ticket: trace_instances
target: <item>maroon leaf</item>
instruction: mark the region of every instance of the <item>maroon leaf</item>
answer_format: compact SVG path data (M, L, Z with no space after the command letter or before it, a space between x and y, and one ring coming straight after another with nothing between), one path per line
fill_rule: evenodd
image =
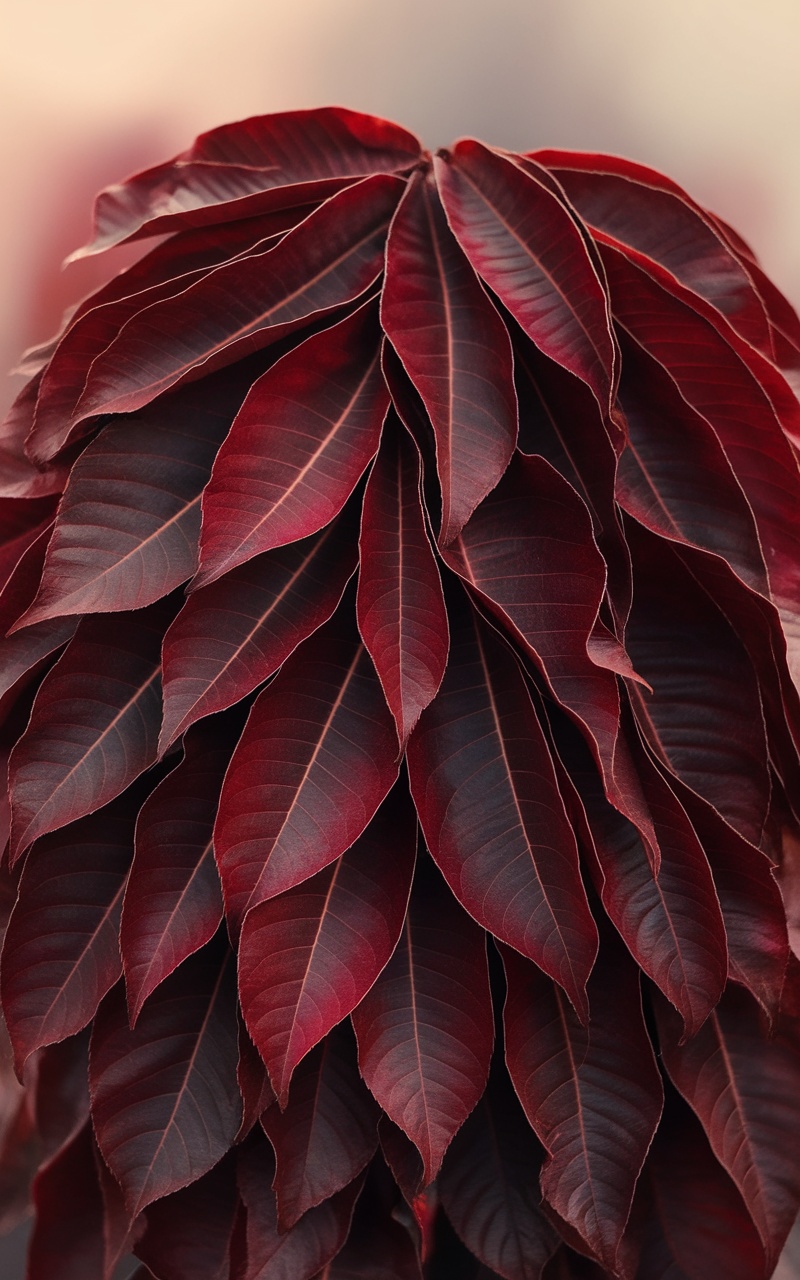
M763 1013L748 993L732 984L696 1036L682 1044L679 1019L662 1000L656 1004L662 1058L672 1080L699 1117L715 1155L736 1183L761 1237L771 1270L800 1207L800 1173L795 1155L800 1141L800 1116L796 1105L800 1083L800 1045L797 1016L783 1016L769 1034Z
M254 705L225 777L214 834L215 853L222 880L227 915L237 931L248 908L304 881L336 859L362 833L397 777L396 738L393 724L367 652L353 640L342 610L336 617L298 650Z
M242 719L237 716L233 723L215 721L213 726L200 726L187 738L183 760L152 794L141 810L136 831L136 851L125 895L120 934L128 1002L132 1023L136 1020L146 999L186 958L212 939L222 919L222 895L211 841L220 788Z
M275 1197L270 1188L275 1166L269 1145L264 1138L260 1143L253 1141L240 1150L238 1172L240 1193L247 1210L246 1227L246 1268L233 1272L237 1280L311 1280L340 1249L348 1234L354 1205L363 1181L359 1179L328 1200L308 1211L294 1227L284 1232L279 1230Z
M42 1168L33 1187L36 1221L29 1246L27 1280L94 1280L103 1276L104 1252L103 1227L104 1217L103 1200L95 1167L94 1144L90 1125L86 1124L63 1151Z
M398 179L376 175L331 198L272 249L221 266L177 296L153 305L130 321L118 337L92 365L83 396L73 415L73 427L87 417L103 413L134 411L177 384L205 374L264 347L307 322L355 299L372 284L382 268L385 231L403 185ZM164 333L180 334L180 340L166 345Z
M434 1178L449 1143L479 1099L486 1083L494 1033L484 941L480 931L458 906L428 861L419 864L406 925L392 959L352 1015L359 1046L359 1067L368 1086L388 1116L409 1136L423 1157L426 1184Z
M366 1166L378 1146L377 1125L379 1110L359 1075L352 1032L346 1022L332 1031L295 1072L285 1111L276 1102L264 1112L261 1122L276 1154L276 1173L273 1186L276 1194L279 1229L288 1230L310 1209L324 1201L352 1182Z
M420 496L420 466L417 452L398 422L386 431L366 488L362 518L357 609L359 629L372 658L397 727L398 738L403 748L421 713L436 695L447 663L448 623L439 572L428 538Z
M613 1275L637 1180L661 1113L664 1092L642 1015L637 971L605 936L600 956L589 984L590 1023L583 1028L561 994L540 971L508 949L502 949L509 988L505 1011L506 1056L512 1081L531 1125L548 1152L540 1180L544 1197Z
M451 603L452 654L441 692L424 716L409 746L408 761L412 791L428 846L457 898L480 924L530 958L561 984L582 1015L586 1008L585 986L597 952L597 935L581 880L576 843L559 791L549 749L515 659L468 607Z
M544 181L518 167L510 159L469 138L456 144L450 160L436 158L436 179L451 227L476 270L542 351L583 380L591 388L605 414L609 410L615 382L616 353L605 291L573 217Z
M339 513L378 447L381 426L390 402L379 364L379 337L373 304L368 304L336 325L311 338L283 358L254 384L217 458L203 500L200 569L194 585L203 586L256 555L315 533Z
M348 539L349 523L345 514L316 535L253 558L209 586L192 593L165 636L163 650L164 710L160 748L162 752L197 719L223 710L244 697L276 671L295 648L332 615L357 562L356 538Z
M38 1056L34 1105L35 1125L45 1153L56 1153L73 1138L89 1119L88 1062L89 1032L88 1028L56 1044L45 1047Z
M542 1151L511 1088L503 1067L493 1072L487 1091L448 1149L437 1185L449 1219L468 1248L504 1280L538 1280L559 1239L541 1212L539 1179Z
M168 397L134 419L126 418L107 426L80 456L71 473L48 549L39 593L22 625L68 614L104 612L144 607L175 589L195 573L200 522L200 498L215 456L248 385L226 373Z
M238 1044L239 1054L237 1068L237 1078L243 1106L242 1122L236 1139L237 1143L247 1137L266 1109L271 1105L275 1098L264 1063L250 1037L243 1020L240 1015L238 1030Z
M420 155L419 141L405 129L371 116L336 107L260 116L202 134L186 153L102 192L95 207L95 240L73 257L94 253L131 239L295 205L326 197L350 180L374 172L403 170L413 165Z
M227 1265L230 1242L239 1201L235 1177L235 1158L231 1153L196 1182L148 1206L146 1213L146 1230L135 1246L137 1256L147 1262L156 1276L167 1276L171 1280L220 1280L228 1274Z
M413 812L400 783L361 837L333 864L301 884L250 909L245 919L239 949L239 988L244 1017L270 1073L274 1087L284 1105L294 1068L315 1045L358 1005L392 955L402 928L414 869L416 834Z
M393 1178L409 1206L414 1206L425 1186L425 1169L422 1158L415 1145L397 1125L396 1126L384 1112L379 1119L378 1132L381 1151Z
M0 699L9 692L26 676L35 672L46 659L72 637L78 625L78 618L51 619L10 635L6 634L31 603L37 589L51 528L48 528L29 546L16 563L0 595Z
M10 785L12 804L12 858L25 850L35 838L97 810L113 799L156 760L160 708L160 642L172 604L161 602L127 617L123 633L113 617L89 617L81 623L72 641L39 690L26 734L13 753L10 764Z
M503 323L452 235L432 181L419 174L412 182L393 219L387 250L387 272L381 305L382 325L422 398L433 425L443 504L440 539L446 545L455 537L480 501L496 484L508 464L516 442L517 412L510 341Z
M234 967L230 957L221 965L219 947L209 947L187 961L154 993L133 1030L129 1028L124 993L120 985L108 996L95 1020L91 1050L91 1088L93 1121L100 1151L123 1190L131 1219L151 1202L198 1179L218 1162L233 1143L240 1124L241 1104L236 1078L237 1038Z
M101 1000L122 974L118 935L124 888L133 852L134 829L142 792L126 794L106 808L36 842L22 873L19 896L6 932L2 962L2 1000L19 1070L35 1049L63 1040L81 1030L93 1017Z
M393 1215L391 1179L378 1162L374 1162L357 1205L349 1237L343 1248L318 1276L316 1280L423 1280L417 1250L409 1232Z
M63 465L47 469L38 469L26 455L24 449L25 441L33 423L37 397L41 383L41 373L37 373L22 389L12 404L0 427L0 497L12 499L36 499L43 495L57 494L62 490L68 469Z

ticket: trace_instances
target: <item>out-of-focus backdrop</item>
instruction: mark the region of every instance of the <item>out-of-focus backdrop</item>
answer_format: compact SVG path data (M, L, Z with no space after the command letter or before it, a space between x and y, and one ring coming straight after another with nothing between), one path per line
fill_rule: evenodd
M617 152L664 169L739 229L752 242L769 272L797 306L800 293L800 0L538 0L35 0L0 0L0 372L0 411L21 382L4 376L26 345L48 338L66 307L129 259L88 260L61 272L60 260L88 237L91 198L98 188L185 147L196 133L224 121L269 111L336 102L400 120L436 147L467 133L516 149L552 145ZM0 1254L0 1269L7 1280L23 1275L20 1262ZM781 1280L800 1274L787 1260Z

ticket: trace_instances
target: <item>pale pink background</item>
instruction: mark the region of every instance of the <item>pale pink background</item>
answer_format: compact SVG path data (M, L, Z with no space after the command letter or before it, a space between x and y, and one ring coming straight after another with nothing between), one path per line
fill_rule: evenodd
M775 281L800 304L800 0L406 0L0 0L0 410L20 381L1 377L28 344L49 337L64 307L96 284L107 267L94 261L59 272L59 260L88 236L90 199L98 187L186 146L196 132L226 120L263 112L335 102L392 117L419 131L428 146L444 145L460 134L473 133L493 143L527 149L546 144L620 152L666 170L749 237ZM3 1280L15 1280L23 1272L0 1253ZM788 1261L781 1280L800 1274Z

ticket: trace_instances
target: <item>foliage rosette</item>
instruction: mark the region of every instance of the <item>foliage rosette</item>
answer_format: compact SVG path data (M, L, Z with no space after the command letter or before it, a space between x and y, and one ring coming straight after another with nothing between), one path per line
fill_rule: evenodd
M347 1280L765 1277L771 1273L800 1203L800 1045L797 974L780 883L798 838L800 609L800 323L740 238L663 175L616 157L550 150L520 155L467 139L432 156L400 126L337 108L255 118L203 134L188 151L99 195L91 253L152 236L156 246L75 309L54 341L26 356L27 382L2 428L0 709L8 788L2 1000L16 1074L4 1075L4 1222L24 1212L18 1187L32 1176L29 1280L106 1280L127 1251L157 1280Z

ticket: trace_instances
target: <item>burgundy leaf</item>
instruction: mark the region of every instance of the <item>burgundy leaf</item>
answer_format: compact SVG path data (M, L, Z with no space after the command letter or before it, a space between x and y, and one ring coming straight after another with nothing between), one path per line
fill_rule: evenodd
M502 1067L492 1073L487 1091L448 1149L437 1185L449 1219L468 1248L504 1280L538 1280L558 1241L558 1236L542 1214L539 1172L543 1153L529 1126Z
M606 294L575 220L545 182L476 140L468 139L457 143L451 158L435 160L437 182L451 227L476 270L542 351L583 380L591 388L605 414L610 409L615 379L616 354Z
M548 1152L541 1176L542 1192L559 1216L569 1224L608 1270L616 1275L617 1260L638 1177L661 1113L664 1092L642 1016L638 972L606 938L589 985L590 1023L584 1029L560 992L539 970L506 948L502 949L509 988L505 1010L506 1056L512 1080L528 1119Z
M12 804L12 858L25 850L35 838L93 812L113 799L156 760L160 710L160 642L172 604L162 602L127 617L123 633L114 617L85 618L66 650L39 690L26 734L13 753L10 764L10 785Z
M24 386L13 402L0 427L0 499L37 499L44 495L58 494L64 485L68 468L62 465L46 469L40 469L26 456L24 448L27 436L33 424L36 402L42 378L40 371Z
M95 253L131 239L295 205L326 197L348 181L373 172L404 170L414 164L420 153L419 141L405 129L371 116L336 107L258 116L202 134L186 153L102 192L95 208L95 236L91 244L73 256Z
M285 1111L276 1102L264 1112L261 1123L276 1153L275 1189L280 1230L291 1229L306 1211L323 1202L352 1182L366 1166L378 1146L377 1122L380 1110L359 1075L352 1031L345 1022L330 1033L296 1070Z
M270 1191L275 1165L269 1145L264 1138L260 1143L252 1142L241 1149L238 1168L240 1194L247 1210L246 1225L246 1269L235 1271L231 1280L311 1280L340 1249L348 1234L355 1201L364 1179L359 1179L328 1200L308 1211L294 1227L284 1232L279 1230L274 1192Z
M312 337L285 356L254 384L217 458L203 500L200 569L194 586L202 587L256 555L317 532L339 513L378 447L381 427L390 401L379 363L379 339L374 304L368 304L336 325Z
M426 1184L435 1177L447 1146L481 1096L486 1081L494 1033L483 934L460 909L428 860L419 864L405 929L391 960L352 1016L358 1041L360 1069L369 1088L391 1119L411 1138L423 1158Z
M393 1178L409 1206L416 1204L425 1186L425 1169L422 1158L416 1147L403 1131L384 1113L379 1119L378 1130L381 1152Z
M19 895L6 932L2 960L2 1000L19 1070L34 1050L65 1039L81 1030L94 1016L99 1003L121 975L118 933L124 888L133 853L134 830L141 793L134 790L100 811L39 840L32 849L22 874Z
M154 305L132 319L91 368L84 393L73 417L73 425L95 414L134 411L182 381L194 379L264 347L303 324L355 299L373 283L382 268L385 231L403 185L398 179L376 175L331 198L272 249L221 266L172 299ZM180 334L180 341L164 343L164 333Z
M271 1105L275 1098L264 1063L249 1034L242 1017L240 1015L238 1029L238 1050L237 1079L242 1100L242 1119L240 1129L236 1139L237 1143L244 1140L258 1122L264 1111Z
M212 832L222 780L234 746L241 717L196 728L186 740L184 760L159 785L142 808L136 828L136 851L125 895L120 935L129 1010L134 1023L146 999L186 958L212 939L222 919L222 894L212 846Z
M313 1047L358 1005L392 955L403 926L415 860L416 831L413 812L400 783L363 834L337 861L299 885L252 908L245 917L239 949L239 987L243 1013L283 1105L294 1068Z
M114 1280L120 1262L124 1255L129 1253L144 1228L144 1221L141 1214L132 1219L127 1210L122 1189L101 1156L95 1142L94 1155L103 1202L103 1226L104 1248L103 1280Z
M125 418L106 427L81 455L71 472L48 549L39 593L23 621L23 625L66 614L106 612L142 608L170 592L193 575L197 565L197 544L200 528L200 499L218 449L243 398L247 385L225 373L166 398L132 419Z
M663 1000L656 1004L662 1058L672 1081L699 1117L715 1155L736 1184L755 1223L772 1269L800 1206L800 1172L795 1154L800 1144L800 1117L796 1103L800 1086L800 1042L797 1015L783 1015L768 1033L765 1016L748 993L732 984L696 1036L682 1044L679 1019Z
M91 1126L87 1123L63 1151L42 1168L34 1184L35 1224L29 1247L27 1271L27 1280L99 1280L103 1276L104 1256L104 1206L96 1170Z
M358 1200L349 1237L343 1248L319 1274L316 1280L423 1280L416 1247L409 1232L394 1216L391 1179L377 1160L371 1168L363 1191Z
M428 846L457 898L480 924L530 958L562 985L575 1007L586 1013L585 985L597 952L597 933L581 881L576 842L561 799L549 749L515 659L468 606L451 604L452 652L442 691L424 716L409 745L408 761L412 790Z
M38 1056L34 1105L35 1124L45 1153L56 1153L74 1137L89 1118L88 1063L89 1032L88 1028L60 1042L46 1047Z
M512 455L517 436L517 412L510 341L504 325L450 231L432 179L418 175L411 183L392 221L387 250L387 272L381 305L382 325L422 398L435 432L437 466L441 483L443 505L440 539L445 545L453 540L478 504L500 479Z
M235 1176L235 1157L231 1153L196 1182L148 1206L144 1233L135 1246L137 1256L150 1265L154 1275L167 1277L171 1280L220 1280L228 1275L227 1265L230 1242L239 1201Z
M192 593L166 634L163 649L164 710L160 748L164 750L197 719L227 709L274 673L296 647L331 616L358 561L355 530L349 538L349 522L345 514L318 534L253 558L208 586Z
M230 957L221 964L219 948L211 947L190 958L153 994L133 1030L129 1028L124 993L120 984L107 998L95 1020L91 1050L91 1088L93 1121L100 1151L123 1190L131 1219L150 1203L198 1179L218 1162L234 1141L241 1119L241 1102L236 1078L237 1042L234 966Z
M398 775L395 729L367 652L353 638L342 610L336 617L298 650L256 701L231 762L222 791L214 836L215 853L222 880L227 915L237 931L248 908L304 881L340 856L361 835Z
M444 674L448 650L448 621L439 572L427 534L420 496L420 466L418 453L399 424L394 422L387 430L365 491L361 532L357 611L359 628L375 666L396 724L402 749L422 712L435 696Z
M14 688L24 677L37 671L45 659L72 638L78 624L78 618L57 618L28 627L12 635L6 634L31 603L36 593L51 529L47 528L22 554L13 569L0 596L0 699Z

